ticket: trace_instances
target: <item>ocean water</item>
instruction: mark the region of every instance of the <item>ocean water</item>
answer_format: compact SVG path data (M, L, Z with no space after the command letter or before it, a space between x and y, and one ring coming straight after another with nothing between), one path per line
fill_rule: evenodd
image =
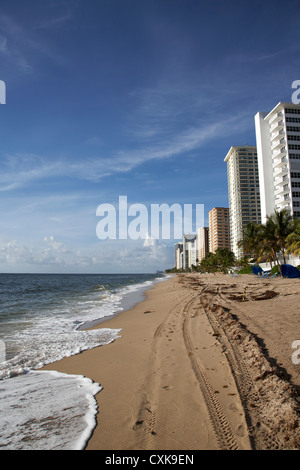
M121 330L114 330L100 327L94 331L84 329L131 307L143 298L144 291L155 283L165 279L164 274L108 275L0 274L0 450L28 449L45 450L67 450L84 448L95 426L97 410L95 396L101 389L100 384L95 384L89 378L37 370L42 366L89 349L116 341L121 334Z

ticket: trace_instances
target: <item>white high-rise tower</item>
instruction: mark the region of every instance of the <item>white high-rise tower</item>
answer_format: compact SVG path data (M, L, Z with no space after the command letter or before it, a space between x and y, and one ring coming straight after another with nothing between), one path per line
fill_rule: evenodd
M224 161L227 162L228 185L229 207L230 233L231 249L239 260L245 254L242 248L238 246L238 242L243 238L243 230L249 223L253 223L257 224L261 223L261 215L258 168L257 153L256 147L246 145L239 147L231 147Z
M268 216L271 215L275 210L279 211L283 209L288 209L293 216L300 217L300 105L280 102L270 113L258 112L255 116L255 123L257 146L260 186L262 221L264 224Z

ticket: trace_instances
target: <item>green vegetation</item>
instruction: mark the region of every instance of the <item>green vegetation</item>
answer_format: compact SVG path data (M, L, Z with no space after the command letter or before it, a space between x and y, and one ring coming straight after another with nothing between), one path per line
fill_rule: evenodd
M241 247L255 259L257 263L262 262L267 262L274 263L272 270L273 275L276 271L281 274L281 258L286 265L286 254L292 254L296 255L300 254L300 220L292 217L286 209L279 212L276 211L268 217L265 224L248 224L244 231L243 239L239 242L239 246Z
M252 273L252 265L249 264L249 258L257 265L261 262L270 262L272 267L271 272L271 276L277 272L281 275L281 264L286 264L286 256L289 254L300 255L300 220L291 216L287 210L283 210L278 212L276 211L268 217L265 224L257 224L251 223L246 226L244 230L243 237L239 244L248 255L239 260L235 259L234 253L224 248L217 249L215 253L208 253L206 257L199 263L186 271L191 272L206 272L210 273L221 272L227 273L234 266L240 268L239 273L244 274ZM165 271L169 273L173 272L184 272L184 270L172 268ZM300 266L297 267L300 271Z
M235 265L236 261L234 253L229 250L225 248L218 248L215 253L208 253L205 258L201 260L201 262L194 265L189 269L185 270L179 269L174 268L166 270L167 273L186 272L195 272L210 273L221 272L226 273Z
M210 273L219 272L227 273L230 268L235 265L236 261L234 253L225 248L218 248L215 253L208 253L204 259L202 259L197 268L197 271L202 272L206 272Z
M240 274L252 274L252 265L247 265L249 266L244 267L240 270L237 272Z

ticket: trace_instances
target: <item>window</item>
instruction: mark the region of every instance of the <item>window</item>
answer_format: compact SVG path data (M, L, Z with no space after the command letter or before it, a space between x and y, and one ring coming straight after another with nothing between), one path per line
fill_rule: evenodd
M300 114L300 108L286 108L285 111L286 114Z
M289 123L300 123L300 118L290 117L286 117L286 122Z

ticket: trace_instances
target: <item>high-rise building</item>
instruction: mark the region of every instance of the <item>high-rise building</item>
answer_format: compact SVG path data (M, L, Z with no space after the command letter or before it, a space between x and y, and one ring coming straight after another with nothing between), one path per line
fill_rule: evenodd
M177 269L181 269L183 266L183 243L181 242L175 244L175 268Z
M198 262L202 262L200 261L208 254L209 250L209 228L207 227L201 227L197 229L197 245L198 255L197 253Z
M229 208L230 227L231 249L234 253L239 260L245 254L242 248L238 246L238 242L243 238L243 229L250 223L261 223L260 193L258 164L256 147L244 145L245 146L235 146L231 147L224 161L227 162Z
M226 248L230 249L230 238L229 215L229 209L222 207L214 207L209 213L209 252L215 253L218 248Z
M279 211L283 209L288 209L293 216L300 217L300 105L288 103L279 102L270 113L262 112L258 112L255 116L255 124L259 170L262 222L265 223L267 216L271 215L275 210Z
M194 234L184 234L183 237L183 269L187 269L191 267L192 265L196 265L197 253L197 236Z

